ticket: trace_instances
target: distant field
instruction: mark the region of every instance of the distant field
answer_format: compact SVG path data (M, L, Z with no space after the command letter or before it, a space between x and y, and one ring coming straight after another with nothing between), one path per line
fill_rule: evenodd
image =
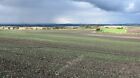
M140 78L140 40L128 39L100 37L97 37L88 35L88 34L92 34L93 31L83 30L84 31L76 30L64 30L32 31L28 31L4 30L6 31L1 30L0 33L0 78L2 77L7 78L12 78L10 77L17 78L15 77L24 78Z

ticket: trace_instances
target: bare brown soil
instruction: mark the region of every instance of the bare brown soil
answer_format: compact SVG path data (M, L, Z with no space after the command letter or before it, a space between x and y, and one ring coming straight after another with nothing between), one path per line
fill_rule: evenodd
M140 28L138 27L129 27L127 28L128 32L129 33L140 33Z

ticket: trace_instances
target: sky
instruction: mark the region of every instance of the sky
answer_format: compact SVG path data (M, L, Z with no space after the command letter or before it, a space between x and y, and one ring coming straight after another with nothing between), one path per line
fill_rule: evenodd
M0 0L0 23L34 23L43 23L48 24L46 23L52 24L50 23L61 24L71 23L76 24L130 24L135 23L140 24L140 4L140 0Z

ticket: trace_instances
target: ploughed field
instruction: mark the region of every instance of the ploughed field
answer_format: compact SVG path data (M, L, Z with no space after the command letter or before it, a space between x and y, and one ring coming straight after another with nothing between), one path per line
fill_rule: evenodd
M6 30L1 30L0 33L0 77L7 78L61 78L140 78L140 41L138 38L137 40L133 39L127 39L115 38L100 36L101 37L89 35L87 34L92 34L92 31L88 31L72 30L59 30L37 31L20 31L12 30L14 31Z

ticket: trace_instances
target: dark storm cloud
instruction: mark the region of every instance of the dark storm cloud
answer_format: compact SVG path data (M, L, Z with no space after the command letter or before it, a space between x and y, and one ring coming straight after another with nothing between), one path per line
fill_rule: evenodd
M109 11L122 11L124 6L125 0L78 0L81 1L85 1L90 3L102 9Z
M88 2L104 10L109 11L124 12L140 12L140 8L139 10L140 5L138 4L140 4L140 0L75 0L78 1L83 1Z

